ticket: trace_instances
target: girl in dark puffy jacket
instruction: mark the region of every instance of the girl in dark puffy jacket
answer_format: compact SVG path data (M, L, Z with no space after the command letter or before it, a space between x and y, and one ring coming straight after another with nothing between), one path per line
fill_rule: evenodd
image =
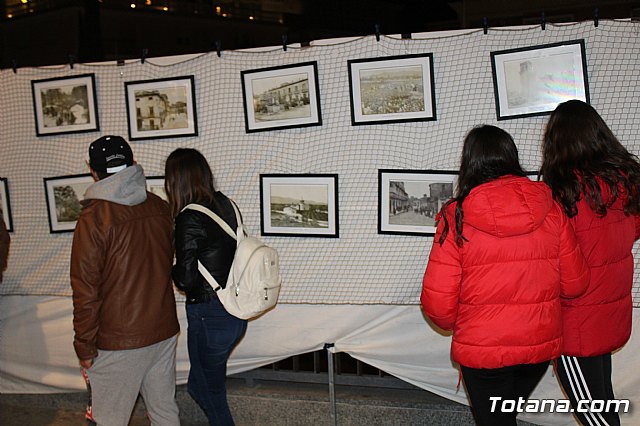
M213 211L233 228L237 227L235 212L230 199L215 189L213 177L209 164L202 154L194 149L179 148L170 154L165 164L165 189L172 213L175 218L175 234L176 262L172 274L175 285L185 293L188 326L187 341L190 364L188 383L188 392L205 412L210 425L229 426L234 424L227 400L225 381L227 361L231 352L246 331L247 321L235 317L227 313L211 286L198 271L198 259L219 283L226 283L236 249L236 241L205 213L193 210L182 210L187 205L193 203L202 205Z
M585 290L589 277L589 271L568 219L546 185L527 178L519 163L517 149L510 135L497 127L485 125L472 129L465 138L455 197L443 205L423 282L421 301L424 311L435 324L445 330L453 330L452 359L459 364L476 421L480 425L516 425L516 411L502 412L503 403L528 398L548 367L550 361L560 356L562 344L560 297L576 297Z
M573 100L560 104L550 116L544 136L542 178L551 188L554 197L563 207L576 233L577 239L590 267L591 277L587 291L580 297L562 301L564 338L562 356L557 365L558 377L565 392L571 400L575 409L578 400L613 400L614 396L611 377L611 353L624 345L630 336L632 319L633 244L638 237L638 220L640 212L640 165L637 158L625 149L593 107L581 101ZM582 425L620 425L618 413L605 411L601 413L575 412Z

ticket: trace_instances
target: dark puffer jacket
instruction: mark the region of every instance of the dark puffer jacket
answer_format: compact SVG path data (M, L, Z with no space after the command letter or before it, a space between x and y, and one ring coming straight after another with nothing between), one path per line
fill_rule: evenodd
M561 354L562 341L561 308L560 297L576 297L585 291L589 278L589 270L568 219L558 204L553 201L549 188L541 182L533 182L525 177L505 176L474 188L464 201L464 222L463 235L467 240L461 248L455 244L455 203L445 211L451 228L442 246L437 242L442 232L444 220L439 224L423 281L421 301L426 314L442 329L453 329L452 356L457 363L472 368L497 368L514 365L540 363L556 358Z
M176 263L173 268L172 275L175 285L186 294L187 303L205 303L215 296L214 291L198 270L199 259L220 285L225 286L235 253L236 241L230 236L212 219L202 212L191 210L184 210L175 217L175 233ZM237 227L237 222L234 210L230 200L220 192L216 192L214 204L205 206L223 219L235 231Z

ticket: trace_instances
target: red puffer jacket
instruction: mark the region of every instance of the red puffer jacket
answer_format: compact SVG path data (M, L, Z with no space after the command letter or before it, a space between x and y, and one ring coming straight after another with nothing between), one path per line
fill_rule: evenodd
M584 292L589 280L589 269L577 243L574 232L560 206L553 201L550 190L544 183L532 181L525 177L506 176L474 188L464 201L464 220L463 235L467 240L461 248L455 244L455 204L450 205L446 212L450 230L442 246L437 242L442 232L444 220L438 226L424 278L421 302L425 312L435 324L444 329L453 329L452 354L454 361L471 368L498 368L513 365L538 363L557 358L561 353L562 342L560 297L576 297Z
M563 355L588 357L608 353L623 346L630 337L632 318L632 289L634 262L632 251L633 244L638 237L637 223L640 219L633 216L626 216L623 211L624 194L607 211L605 217L599 217L589 206L583 197L577 204L578 214L570 220L574 228L580 247L586 258L591 272L591 278L586 292L578 298L562 301L564 343L563 348ZM607 186L601 186L602 197L606 200L610 195Z

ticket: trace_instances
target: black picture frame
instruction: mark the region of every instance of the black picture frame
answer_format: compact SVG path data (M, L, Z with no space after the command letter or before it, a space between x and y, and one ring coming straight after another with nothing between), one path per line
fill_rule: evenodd
M320 102L320 94L318 78L318 66L316 61L241 71L241 76L246 133L323 125Z
M9 191L9 186L7 178L0 178L0 210L1 208L0 216L4 221L8 232L14 232L13 224Z
M158 79L125 82L125 93L127 120L129 135L129 140L142 140L198 136L198 130L195 85L194 75L183 76Z
M314 237L339 238L338 174L260 174L261 220L261 236Z
M45 199L46 199L49 224L51 233L73 232L82 208L80 203L88 186L95 183L91 174L80 174L78 175L72 175L44 178Z
M548 115L562 102L575 99L590 103L585 43L583 39L490 52L496 108L497 120L503 120L535 116Z
M96 131L100 129L99 122L95 74L83 74L72 76L35 80L31 81L36 133L38 137L53 135L70 134Z
M444 203L453 196L458 175L457 171L385 169L378 169L378 233L421 236L434 236L436 231L436 223L435 218Z
M408 122L427 121L437 120L433 57L433 53L425 53L373 58L347 60L350 87L351 113L352 126L361 125Z

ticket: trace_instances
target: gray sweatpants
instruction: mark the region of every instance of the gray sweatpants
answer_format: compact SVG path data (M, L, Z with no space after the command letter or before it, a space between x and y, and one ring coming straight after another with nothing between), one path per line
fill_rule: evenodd
M99 350L92 367L86 371L91 385L93 416L99 426L127 426L129 422L138 394L142 395L152 426L180 426L179 410L175 400L176 378L175 368L176 362L175 356L177 335L153 345L137 349L113 351Z

